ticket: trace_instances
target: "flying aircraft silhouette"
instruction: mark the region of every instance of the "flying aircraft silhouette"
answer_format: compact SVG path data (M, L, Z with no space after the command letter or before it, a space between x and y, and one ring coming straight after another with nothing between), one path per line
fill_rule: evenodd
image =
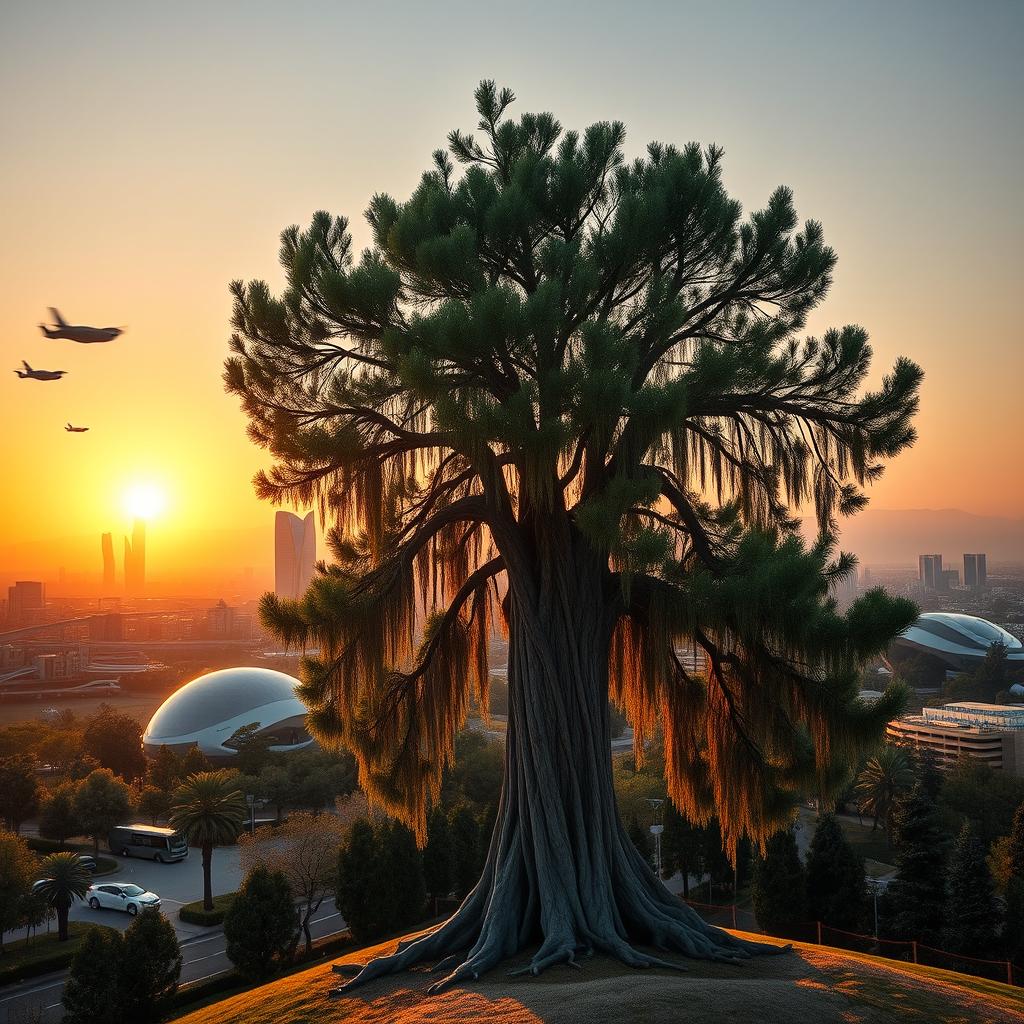
M91 428L87 427L75 427L69 422L64 429L68 432L86 432Z
M49 328L44 324L39 325L45 337L52 339L64 339L83 344L102 343L112 341L123 333L123 328L112 327L98 328L80 325L70 325L65 322L58 310L52 307L48 308L57 327Z
M49 370L33 369L26 361L22 361L23 370L13 370L22 379L31 379L43 381L49 381L58 380L68 371L58 370Z

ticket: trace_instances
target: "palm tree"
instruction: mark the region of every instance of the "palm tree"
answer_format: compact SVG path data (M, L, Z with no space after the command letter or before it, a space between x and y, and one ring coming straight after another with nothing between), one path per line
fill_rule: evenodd
M880 817L884 822L887 838L891 835L891 821L897 798L912 788L915 780L913 769L905 753L894 746L886 745L874 756L868 760L858 777L856 791L861 809L874 816L872 831L877 828Z
M188 777L174 793L170 816L170 824L184 833L190 845L201 847L204 878L204 910L214 909L211 882L211 860L214 846L233 844L242 829L247 809L244 796L237 786L235 773L225 770L195 773Z
M41 863L42 883L37 890L55 911L58 922L58 941L65 941L69 938L68 921L69 910L75 899L83 899L91 883L90 875L77 853L68 851L49 854Z

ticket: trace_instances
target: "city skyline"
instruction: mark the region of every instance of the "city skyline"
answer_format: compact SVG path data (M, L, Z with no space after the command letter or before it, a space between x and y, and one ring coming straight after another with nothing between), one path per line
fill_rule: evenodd
M798 216L819 219L840 257L831 293L807 329L859 322L870 332L878 375L900 351L920 362L926 373L916 447L893 463L869 493L875 509L962 508L969 513L1019 519L1024 509L1024 479L1006 469L1021 462L1014 396L1022 369L1012 294L1021 209L1014 182L1022 153L1019 104L1021 70L1012 58L1022 12L1000 4L972 10L939 3L833 10L827 18L787 4L770 13L744 5L748 36L732 40L730 14L647 5L616 30L588 38L587 56L547 62L571 27L557 16L524 60L519 37L535 37L544 14L530 7L510 23L486 62L460 58L444 77L409 86L424 70L423 57L404 43L398 81L368 98L360 85L384 15L301 6L253 14L244 47L226 10L209 11L202 36L177 36L147 11L124 24L113 7L65 8L59 21L18 4L4 9L3 85L23 100L0 113L11 155L0 172L10 258L0 284L0 347L11 366L56 352L68 377L42 385L8 376L0 409L0 429L15 439L0 500L0 570L96 573L95 535L111 528L120 493L139 479L156 481L167 493L167 511L149 525L155 544L149 575L166 579L194 552L222 552L233 572L266 570L259 543L230 540L260 529L268 508L255 499L250 480L267 462L249 442L236 403L221 392L220 373L230 331L229 280L253 275L280 281L273 250L279 229L323 207L349 217L357 248L370 240L362 212L377 187L406 194L446 131L475 123L465 95L482 74L495 74L518 91L522 110L551 105L573 125L615 115L629 124L628 152L637 155L651 138L723 144L725 179L748 210L758 208L781 181L794 187ZM684 29L707 44L683 74L642 73L633 80L593 70L615 51L635 67ZM109 345L81 346L43 339L35 326L52 304L72 321L123 324L126 332ZM301 76L277 48L314 52L339 33L354 44L352 61L304 60ZM311 96L330 97L289 148L276 144L293 108ZM744 53L743 70L712 93L702 84L725 43ZM40 80L32 54L55 42L68 52L62 67ZM84 164L53 160L42 141L56 136L92 154ZM785 67L769 55L796 42L809 59ZM800 95L803 118L780 122L771 112ZM437 30L426 13L408 7L404 16L431 39ZM265 123L236 116L242 99L264 110ZM91 425L89 434L65 434L67 419ZM656 15L665 30L653 41L647 27ZM358 153L339 140L358 137ZM770 70L774 90L760 88ZM182 61L195 71L183 82Z

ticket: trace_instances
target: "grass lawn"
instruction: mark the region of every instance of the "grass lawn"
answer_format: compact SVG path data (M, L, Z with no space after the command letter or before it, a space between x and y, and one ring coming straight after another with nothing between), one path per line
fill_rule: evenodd
M1024 996L1020 989L947 971L796 942L790 955L756 957L740 967L690 960L684 974L661 970L635 971L598 954L583 961L577 971L558 965L538 977L508 978L504 965L435 997L426 996L426 986L437 977L418 971L376 980L350 997L330 1000L327 991L341 981L324 963L174 1018L187 1024L340 1024L438 1024L455 1021L476 1024L499 1020L509 1024L572 1024L580 1020L617 1020L627 1024L676 1024L683 1006L687 1024L718 1024L726 1020L858 1021L864 1024L902 1024L906 1021L936 1024L1010 1024L1024 1018ZM394 948L393 942L342 956L357 963ZM739 934L747 937L765 942L765 936Z
M6 941L0 961L0 985L62 969L67 966L88 929L98 927L113 931L103 926L71 921L69 925L69 939L65 942L59 942L55 922L50 933L42 932L29 940Z

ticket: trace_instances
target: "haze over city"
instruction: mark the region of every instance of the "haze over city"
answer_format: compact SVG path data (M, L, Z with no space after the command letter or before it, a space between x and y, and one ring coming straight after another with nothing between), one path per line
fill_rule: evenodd
M1013 1024L1024 1019L1024 347L1018 312L1024 227L1024 5L1018 0L755 0L266 2L13 1L0 4L0 722L0 1018L14 1024L332 1024L848 1021Z
M0 17L7 43L0 73L5 158L0 169L0 206L5 224L0 281L0 350L6 365L60 366L69 375L53 384L3 378L4 487L0 491L0 586L27 575L57 585L60 568L80 591L101 577L100 535L131 533L131 490L149 487L149 578L164 592L257 593L271 585L273 516L253 495L249 479L266 462L246 438L243 417L219 381L230 329L229 280L262 276L278 287L277 233L322 208L349 216L357 250L370 240L362 214L375 191L407 194L443 133L465 120L465 89L488 74L514 85L523 110L557 104L559 116L573 125L616 116L628 125L626 152L638 155L650 139L715 141L725 148L724 181L749 211L783 181L793 187L798 216L820 220L840 258L829 300L810 318L809 332L850 322L865 326L873 345L872 384L901 352L925 367L917 441L870 490L871 508L847 528L846 542L866 563L913 564L918 551L893 539L942 537L962 551L984 544L993 560L1013 560L1023 540L1024 480L1018 395L1024 363L1016 306L1022 214L1017 180L1024 153L1018 37L1022 8L1013 4L732 4L728 10L651 4L635 19L601 4L567 50L568 13L545 6L454 5L449 18L414 4L180 5L170 8L64 4L7 6ZM78 346L43 339L36 326L54 304L73 321L127 326L112 346ZM486 53L464 44L471 21L489 26ZM725 51L733 61L729 76L715 74ZM90 425L88 434L65 433L66 421ZM389 52L387 75L378 74L381 45Z

